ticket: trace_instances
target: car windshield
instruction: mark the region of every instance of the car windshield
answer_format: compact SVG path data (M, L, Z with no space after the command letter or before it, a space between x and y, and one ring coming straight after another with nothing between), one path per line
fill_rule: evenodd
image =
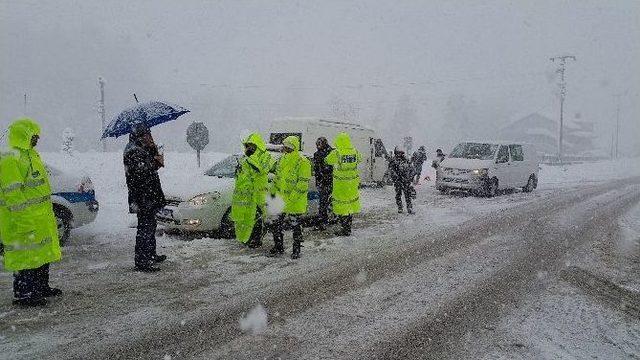
M238 161L239 155L232 155L213 165L209 170L208 169L205 173L206 176L224 177L228 177L232 178L236 176L235 175L236 169L238 165Z
M493 159L498 146L494 144L478 143L461 143L456 146L450 154L450 158L460 158L473 159L488 160Z

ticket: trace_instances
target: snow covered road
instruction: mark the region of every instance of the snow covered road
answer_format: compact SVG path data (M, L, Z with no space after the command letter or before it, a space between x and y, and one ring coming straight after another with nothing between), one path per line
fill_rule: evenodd
M2 356L21 359L42 358L206 358L478 358L482 357L531 358L585 355L556 347L581 339L550 335L530 336L527 330L559 317L558 332L571 332L573 324L590 327L561 307L577 295L559 302L548 296L572 290L590 292L574 285L580 269L603 279L614 278L611 272L594 273L604 267L592 258L603 258L592 250L594 244L609 244L621 218L626 232L636 231L627 211L640 200L639 177L624 180L548 187L530 194L516 193L490 199L440 195L430 187L418 188L417 216L395 214L391 189L365 189L366 211L355 220L355 236L343 239L308 231L301 261L265 258L265 250L248 250L227 239L190 239L166 235L159 238L160 251L170 257L160 274L133 273L131 261L134 229L127 228L122 209L115 205L104 207L97 225L75 232L62 262L52 267L52 283L65 289L65 294L42 309L18 309L10 306L10 274L0 274L0 344ZM604 262L614 264L615 290L622 278L628 281L624 294L624 307L586 305L580 319L599 316L597 312L607 308L618 332L602 330L608 341L591 339L591 350L617 358L639 353L639 330L634 310L639 297L629 269L616 265L620 254L638 263L637 247L626 245L623 255L609 250ZM602 296L585 295L584 304L603 302ZM98 178L98 183L117 191L118 187ZM535 306L539 301L547 304L543 310Z

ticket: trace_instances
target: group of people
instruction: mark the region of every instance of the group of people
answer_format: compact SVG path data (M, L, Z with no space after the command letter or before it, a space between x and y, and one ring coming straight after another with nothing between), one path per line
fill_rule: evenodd
M396 203L398 207L398 213L403 213L404 209L402 199L404 196L407 213L413 214L412 200L417 195L414 186L419 183L423 168L424 163L427 159L426 150L424 146L420 146L418 150L413 153L410 159L406 156L404 149L396 147L391 155L387 155L387 160L389 165L388 172L389 177L394 185ZM441 149L437 149L436 154L436 159L432 162L432 166L436 169L439 167L439 163L444 159L444 155Z
M254 132L243 141L244 151L237 168L230 216L233 222L237 240L251 248L260 247L266 231L267 197L280 197L284 203L282 211L270 226L274 244L269 253L270 257L284 254L284 232L290 228L293 233L292 259L300 258L303 239L302 218L308 211L309 180L314 176L319 198L319 211L314 230L323 231L329 225L331 211L340 225L337 236L351 236L353 215L360 212L360 179L358 167L363 157L354 147L348 134L343 132L336 135L332 147L325 137L318 138L316 144L317 149L311 162L301 151L300 137L290 136L283 139L281 156L272 156L260 134ZM35 148L40 136L40 127L33 119L22 118L13 122L8 129L9 152L0 152L0 238L4 246L4 268L14 273L13 290L15 304L31 306L45 305L47 297L62 295L62 290L49 286L49 264L60 260L61 256L57 227L51 200L51 189L46 168ZM134 261L136 270L144 272L159 272L157 264L166 260L166 256L157 254L155 236L157 225L156 215L166 204L158 172L164 165L164 156L158 150L149 128L143 124L132 127L123 157L128 197L129 211L138 217ZM403 212L402 197L404 196L408 213L413 213L411 199L416 195L411 183L417 183L426 157L424 147L419 148L410 161L399 147L389 157L389 172L395 186L398 211Z
M352 216L360 211L359 185L360 181L358 166L362 159L360 154L353 146L347 133L339 133L334 140L334 147L330 146L327 139L321 136L316 143L317 149L313 158L313 164L300 151L300 138L296 136L286 137L282 142L282 155L277 159L273 159L259 133L253 133L244 140L244 156L239 160L231 210L231 218L234 222L236 239L251 248L262 247L262 239L266 233L265 218L268 214L266 208L267 196L280 197L284 203L282 211L271 225L274 245L269 252L270 257L284 255L284 230L291 229L293 233L293 244L291 259L300 258L303 239L302 218L308 211L308 191L312 173L315 177L319 198L319 213L315 229L324 230L329 221L329 208L337 216L341 226L336 235L348 237L351 233ZM269 173L274 174L273 181L269 181Z

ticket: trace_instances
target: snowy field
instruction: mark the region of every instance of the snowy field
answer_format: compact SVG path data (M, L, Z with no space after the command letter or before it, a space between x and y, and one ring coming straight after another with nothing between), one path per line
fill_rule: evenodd
M354 237L336 238L331 233L306 231L302 259L295 261L286 258L275 260L263 255L272 243L268 234L263 249L250 250L232 240L188 237L164 234L158 237L158 253L168 254L168 261L161 265L163 271L155 276L132 272L135 229L130 227L133 218L127 211L125 181L120 153L80 153L70 157L56 153L46 153L42 156L50 164L63 171L92 177L101 206L100 213L94 223L73 231L67 246L63 250L63 261L52 266L51 283L65 289L65 295L40 310L22 310L11 306L11 275L5 272L0 275L0 346L17 358L30 358L46 354L65 344L105 338L103 346L116 346L139 328L149 328L162 319L163 326L183 327L201 321L199 311L279 283L284 283L299 273L311 274L344 264L353 259L372 259L388 250L411 251L417 239L428 244L467 221L528 204L545 203L563 194L616 179L640 176L640 161L633 159L558 167L541 166L539 189L530 194L518 192L492 198L439 194L429 181L417 186L416 215L396 214L393 188L362 189L363 213L354 219ZM506 255L503 249L477 263L466 261L455 252L427 265L440 267L446 276L434 274L433 282L443 285L443 294L433 293L430 298L447 299L447 290L469 279L485 279L498 269L487 270L486 264L499 264ZM226 156L218 153L203 154L203 168L197 169L194 154L166 153L166 169L161 170L161 179L166 193L170 194L196 180L209 165ZM611 267L612 262L598 263L601 256L585 249L579 263L582 268L592 268L630 289L638 290L637 277L629 276L638 270L638 263L628 262ZM254 298L237 303L245 306L246 315L238 318L237 327L247 333L261 334L278 315L262 307L260 299ZM621 218L615 251L638 252L639 211L638 207ZM323 326L340 326L340 322L328 324L324 315L349 307L338 298L287 324L293 328L313 319ZM511 332L525 332L540 321L527 312L504 319ZM359 291L372 296L371 306L375 305L375 296L388 293L383 283ZM509 247L508 237L488 238L477 246ZM352 280L357 284L368 284L373 274L361 269ZM573 298L559 281L555 287L569 304ZM380 320L388 331L394 317ZM547 355L566 354L551 346ZM434 179L432 168L425 168L424 176ZM290 233L285 236L285 249L290 252ZM415 284L418 279L405 278L406 284ZM565 353L581 357L587 352L569 352ZM212 357L225 358L224 350ZM587 341L593 334L588 334L579 341ZM534 301L555 301L548 297ZM624 351L634 354L632 345ZM510 326L517 320L522 327ZM422 296L417 288L414 296ZM313 357L310 349L305 356ZM489 350L499 355L504 352Z

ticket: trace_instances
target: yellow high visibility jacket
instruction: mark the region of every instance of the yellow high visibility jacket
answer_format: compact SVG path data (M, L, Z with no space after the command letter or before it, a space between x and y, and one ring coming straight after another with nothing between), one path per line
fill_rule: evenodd
M244 140L243 144L250 143L256 145L257 149L255 153L248 157L244 155L240 160L240 165L236 175L234 191L232 200L231 217L234 223L236 237L240 242L245 243L249 240L251 234L256 223L256 214L259 208L264 217L266 214L265 208L266 200L266 194L268 190L268 173L272 165L271 155L266 151L266 145L259 133L254 133Z
M300 147L300 141L298 137L294 136L289 136L283 140L283 144L292 147L294 151L282 155L275 165L275 179L272 193L276 193L282 197L285 205L283 211L286 214L303 214L307 213L308 207L308 196L309 182L312 174L310 161L299 151Z
M360 181L358 165L362 160L361 154L352 146L348 133L342 132L335 137L334 144L335 149L325 158L325 163L333 166L333 177L332 206L334 214L343 216L358 213L361 209L359 190Z
M34 269L46 264L60 260L61 256L56 222L51 201L51 190L47 171L38 153L31 145L31 137L40 134L39 124L30 119L24 118L17 120L10 125L8 139L10 150L0 157L0 232L4 248L4 268L10 271L15 271L27 269Z

